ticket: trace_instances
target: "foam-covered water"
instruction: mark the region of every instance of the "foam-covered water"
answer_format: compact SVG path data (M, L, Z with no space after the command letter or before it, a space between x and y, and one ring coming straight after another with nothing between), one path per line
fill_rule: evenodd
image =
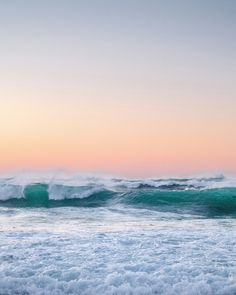
M0 178L0 294L138 294L236 294L236 182L234 178L221 176L180 179L175 178L135 180L83 175L37 175L22 174L13 176L7 176Z

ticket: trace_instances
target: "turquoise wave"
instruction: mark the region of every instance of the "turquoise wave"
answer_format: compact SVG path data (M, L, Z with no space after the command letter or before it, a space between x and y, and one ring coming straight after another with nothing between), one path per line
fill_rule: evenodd
M0 206L23 207L43 207L47 208L52 207L70 206L87 207L99 207L117 204L139 208L146 208L152 210L203 215L207 217L220 216L226 215L236 217L236 188L199 189L175 190L172 187L163 189L157 188L136 188L123 191L116 191L103 188L97 188L86 186L77 187L58 185L54 185L54 198L50 197L50 186L47 184L40 183L36 184L27 185L24 189L20 191L20 187L15 186L11 198L0 201ZM55 200L55 196L59 197ZM19 196L19 191L22 194Z
M223 188L219 189L194 190L178 191L165 191L157 190L133 191L127 194L122 201L128 204L140 207L147 207L157 209L163 211L170 211L180 213L185 213L205 215L210 216L225 215L229 215L236 216L236 188Z

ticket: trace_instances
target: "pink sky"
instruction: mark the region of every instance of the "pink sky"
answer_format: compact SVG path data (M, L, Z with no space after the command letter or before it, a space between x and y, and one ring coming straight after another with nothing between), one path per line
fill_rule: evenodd
M63 168L90 171L103 171L135 176L147 176L163 174L182 174L206 172L234 171L236 162L235 157L236 140L234 136L234 126L235 120L231 113L231 109L227 110L228 115L223 118L221 112L216 113L209 118L210 105L208 109L194 108L186 114L184 110L169 106L162 105L161 109L154 105L148 106L141 102L134 107L127 103L125 108L118 103L111 106L107 109L99 105L82 104L83 106L76 102L70 106L67 100L61 102L47 101L35 102L19 99L11 103L7 102L1 102L0 114L1 138L1 144L0 148L2 169L14 169L29 168L34 169Z

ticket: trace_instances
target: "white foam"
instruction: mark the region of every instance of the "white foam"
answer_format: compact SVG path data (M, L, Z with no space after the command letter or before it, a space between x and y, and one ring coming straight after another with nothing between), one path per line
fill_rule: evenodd
M87 198L94 194L102 191L103 189L103 187L96 186L94 187L69 187L63 186L63 187L56 185L50 185L48 191L50 200L55 200L74 199L82 199Z
M154 212L147 215L141 210L135 210L122 212L122 208L110 210L102 208L91 209L79 208L58 208L54 209L15 210L3 209L0 215L0 294L33 294L37 295L80 294L115 294L119 295L128 294L156 294L173 295L177 294L214 295L227 295L236 293L236 262L235 255L236 221L232 219L219 220L199 219L194 220L165 218Z

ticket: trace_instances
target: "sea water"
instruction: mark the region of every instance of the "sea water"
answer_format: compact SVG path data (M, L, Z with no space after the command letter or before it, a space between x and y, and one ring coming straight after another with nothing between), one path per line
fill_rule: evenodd
M174 178L130 179L84 175L39 175L19 174L0 178L0 294L89 294L236 294L236 180L232 177L217 176L213 177L199 177L182 179Z

